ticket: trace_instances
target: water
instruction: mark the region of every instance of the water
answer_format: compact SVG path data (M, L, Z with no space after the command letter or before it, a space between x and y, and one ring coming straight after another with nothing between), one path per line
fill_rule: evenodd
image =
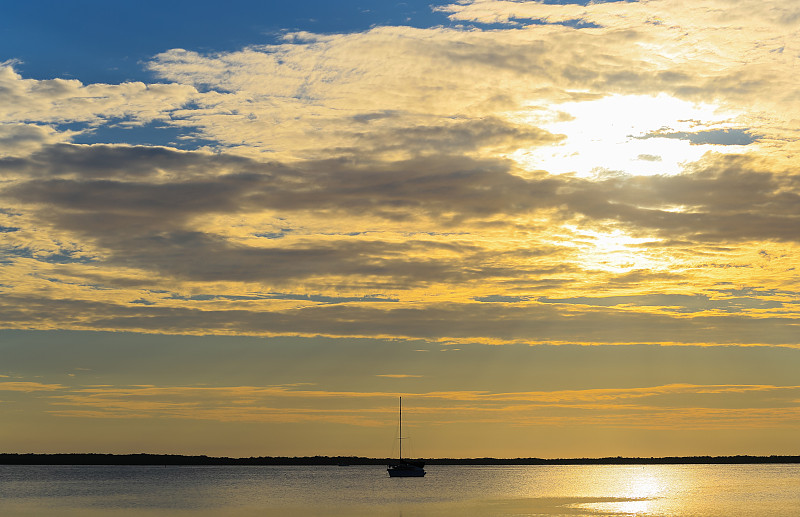
M64 466L0 466L0 514L4 517L100 517L176 517L369 516L437 517L464 516L561 516L800 517L800 465L516 466L430 466L425 478L390 478L382 466L316 467L243 466L229 467Z

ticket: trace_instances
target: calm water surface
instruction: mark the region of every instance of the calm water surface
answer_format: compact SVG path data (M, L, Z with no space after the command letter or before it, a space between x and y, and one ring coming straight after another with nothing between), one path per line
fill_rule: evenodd
M0 466L0 513L3 517L36 516L59 517L74 516L147 517L186 516L196 517L217 516L406 516L571 516L800 517L800 465L551 466L433 466L424 478L389 478L383 466L253 467L29 466Z

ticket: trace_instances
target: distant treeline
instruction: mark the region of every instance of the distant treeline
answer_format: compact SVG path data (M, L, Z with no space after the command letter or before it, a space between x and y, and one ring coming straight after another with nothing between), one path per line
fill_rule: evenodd
M222 466L251 465L385 465L397 460L390 459L342 456L284 457L260 457L238 458L152 454L104 454L82 453L60 454L32 454L4 453L0 456L0 464L11 465L218 465ZM760 456L737 455L731 456L653 457L649 458L625 457L555 459L525 458L440 458L420 459L429 465L629 465L662 464L757 464L780 463L800 463L800 456L788 456L782 455Z

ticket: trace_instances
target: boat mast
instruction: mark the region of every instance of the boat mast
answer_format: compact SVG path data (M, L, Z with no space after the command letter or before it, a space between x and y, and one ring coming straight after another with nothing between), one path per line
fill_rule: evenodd
M399 397L399 459L402 460L402 438L403 440L402 433L402 397Z

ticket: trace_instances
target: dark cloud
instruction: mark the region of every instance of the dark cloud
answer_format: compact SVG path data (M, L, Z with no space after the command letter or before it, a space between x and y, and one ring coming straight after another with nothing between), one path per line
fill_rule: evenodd
M516 303L529 301L532 298L528 296L519 296L497 295L488 295L490 296L477 297L473 298L475 301L487 303Z
M9 123L0 128L0 149L5 153L18 151L22 149L34 148L58 138L50 127L31 124L17 124Z
M546 297L536 298L540 303L572 304L608 307L620 306L655 307L669 308L681 312L692 313L713 310L736 313L749 309L772 309L785 307L781 302L750 297L738 297L714 299L704 295L656 294L611 296L597 297L577 297L556 299Z
M174 151L161 148L57 145L26 159L8 159L0 162L0 173L9 178L1 194L7 202L26 205L40 226L58 228L89 240L105 252L105 261L182 278L202 280L287 280L321 275L391 277L393 282L457 282L489 277L519 278L529 273L526 268L502 263L478 245L444 243L432 238L400 243L342 237L324 241L296 236L280 246L256 247L234 242L223 235L191 225L194 217L210 214L243 214L268 210L278 213L299 213L330 217L353 215L399 221L430 221L443 230L482 224L514 226L513 217L543 210L556 220L580 219L586 224L615 222L631 231L695 245L752 240L800 241L800 177L791 173L770 173L760 164L739 156L711 156L681 175L642 177L615 176L596 181L568 176L534 175L526 179L516 174L510 162L503 160L480 160L462 156L440 155L388 162L346 159L303 162L289 166L233 156ZM554 249L507 248L505 258L528 258L554 253ZM435 249L449 252L449 259L429 255Z
M396 298L390 298L379 296L363 296L355 297L329 296L302 294L282 293L272 293L252 296L203 294L199 295L185 296L174 293L167 298L173 300L198 301L215 301L219 300L230 301L248 301L271 300L284 300L307 301L321 303L349 303L356 302L360 303L369 302L388 302L395 303L400 301Z
M349 135L358 145L348 151L361 156L371 153L380 153L400 151L414 155L439 154L450 155L488 148L509 152L520 148L551 145L562 141L565 137L535 127L516 125L496 117L485 117L478 119L451 120L448 124L438 120L436 124L414 123L413 119L393 127L384 129L371 127L369 131ZM336 149L339 154L349 150L343 149Z
M171 220L203 212L218 213L242 212L255 209L364 211L391 218L412 216L421 213L437 216L447 212L469 217L529 209L546 202L557 186L557 180L542 179L532 182L510 174L511 163L501 160L480 160L448 155L393 162L357 162L350 159L336 159L303 163L290 167L235 157L172 151L162 148L93 146L57 146L28 160L15 159L0 162L0 173L29 178L5 189L5 198L79 212L149 218L158 216L166 225Z
M387 305L310 304L301 308L283 311L227 309L223 310L151 306L135 303L124 305L76 300L54 300L6 296L3 301L6 324L29 325L46 314L50 325L91 330L121 330L184 334L189 329L198 334L213 334L235 328L240 334L261 334L266 333L341 336L391 336L422 339L513 340L540 342L607 343L626 342L655 343L659 342L725 344L729 343L791 345L800 343L796 329L796 320L789 317L751 317L733 314L706 316L695 316L640 313L603 307L563 308L553 304L528 304L511 306L497 303L430 304L423 308Z
M110 262L128 266L155 270L162 274L179 278L208 281L220 280L237 281L269 281L278 284L289 281L323 275L391 278L392 284L402 281L405 285L441 281L463 281L488 275L496 275L498 271L476 264L474 269L461 269L464 260L470 261L468 247L460 251L466 255L458 260L438 260L425 257L423 252L437 249L438 243L421 241L402 243L342 240L323 243L306 242L279 248L260 248L233 244L223 237L197 232L172 232L114 241L106 238L106 242L119 249Z
M382 111L363 113L351 116L352 120L366 124L372 122L376 120L389 119L398 117L401 113L396 110L382 110Z
M764 165L742 156L722 155L708 157L682 174L674 176L628 177L611 178L591 185L584 183L581 188L565 191L566 202L571 209L591 219L615 220L631 228L658 234L667 239L689 239L695 242L730 242L754 240L799 241L800 237L800 215L799 176L790 172L764 170Z
M788 291L783 291L776 289L766 289L747 286L740 288L710 289L712 291L730 296L775 296L780 294L792 296L794 298L800 298L800 292Z
M247 159L229 155L213 155L206 153L183 152L163 147L116 145L86 145L60 144L46 147L26 158L0 158L0 174L7 175L19 174L29 178L55 177L60 178L75 178L84 181L95 179L145 180L157 182L163 179L166 171L185 180L195 176L204 177L233 169L240 171L246 171L252 162Z

